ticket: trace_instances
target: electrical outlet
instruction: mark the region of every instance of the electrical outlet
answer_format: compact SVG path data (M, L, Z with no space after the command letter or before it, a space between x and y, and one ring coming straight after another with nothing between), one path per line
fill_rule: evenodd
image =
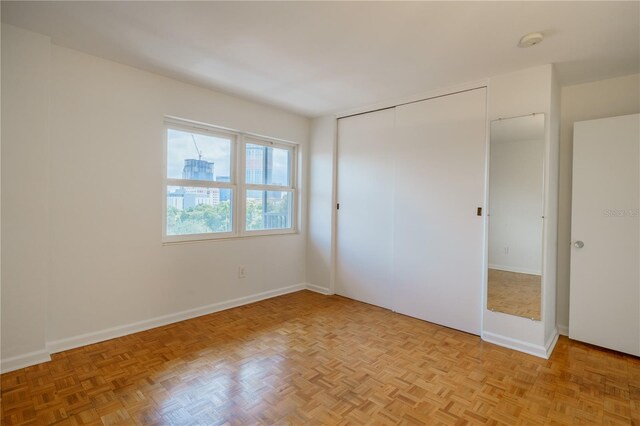
M504 254L507 255L509 254L509 247L504 247Z
M245 278L245 267L243 266L239 266L238 269L238 278L240 279Z

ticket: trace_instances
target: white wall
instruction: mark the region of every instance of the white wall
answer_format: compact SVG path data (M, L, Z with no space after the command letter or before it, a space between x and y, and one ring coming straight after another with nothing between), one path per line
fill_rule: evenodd
M542 256L543 172L544 139L534 140L508 140L496 141L492 136L490 154L490 189L489 268L540 275L542 266Z
M49 259L49 173L48 169L49 141L49 96L50 40L46 37L2 25L2 166L2 288L1 324L2 332L1 357L3 361L22 362L19 358L26 354L28 359L35 362L47 359L45 336L46 308Z
M306 275L307 283L326 289L332 292L331 283L333 200L333 177L334 155L337 119L331 115L312 120L309 153L309 180L308 213L309 221L306 251Z
M559 328L565 335L568 331L569 315L569 289L571 226L571 196L572 174L573 132L573 122L638 113L640 112L640 74L626 76L571 86L563 87L561 91L560 156L559 198L558 259L557 321Z
M301 190L300 234L170 245L161 245L162 216L163 118L165 114L299 142L302 164L306 164L309 119L284 111L190 85L54 45L44 38L3 24L3 122L12 124L3 129L2 190L3 263L13 265L3 271L3 358L44 348L46 319L46 341L55 350L86 340L105 330L115 333L123 326L239 298L305 283L306 213L306 191ZM237 267L245 266L246 279L237 279ZM46 113L51 110L51 125L47 126ZM299 186L305 190L304 172ZM50 298L45 307L47 288ZM47 86L51 80L50 100Z

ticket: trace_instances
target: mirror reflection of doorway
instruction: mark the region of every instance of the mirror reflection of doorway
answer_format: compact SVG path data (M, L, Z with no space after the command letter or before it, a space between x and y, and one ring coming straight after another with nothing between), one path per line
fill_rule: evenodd
M489 257L487 309L536 320L541 320L541 306L543 219L545 120L544 114L533 114L525 116L498 120L491 122L489 178Z

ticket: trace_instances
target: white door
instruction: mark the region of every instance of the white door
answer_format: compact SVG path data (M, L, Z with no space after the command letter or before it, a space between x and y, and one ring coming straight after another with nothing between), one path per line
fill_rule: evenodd
M337 217L336 293L351 298L382 307L391 308L391 285L392 221L394 118L394 108L345 118L338 119L338 181L337 198L340 206Z
M475 334L480 334L481 326L483 277L484 225L483 217L477 215L477 208L484 205L486 150L486 93L484 88L396 107L396 140L394 145L396 156L394 207L394 280L394 310L407 315Z
M640 114L580 122L574 124L573 184L572 207L572 241L570 287L570 338L640 356L640 168Z

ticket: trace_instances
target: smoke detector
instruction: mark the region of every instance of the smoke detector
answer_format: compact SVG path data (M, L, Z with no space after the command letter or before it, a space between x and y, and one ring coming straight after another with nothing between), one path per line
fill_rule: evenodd
M542 33L538 32L534 32L525 35L521 38L518 44L519 48L527 48L538 44L544 39L544 35Z

